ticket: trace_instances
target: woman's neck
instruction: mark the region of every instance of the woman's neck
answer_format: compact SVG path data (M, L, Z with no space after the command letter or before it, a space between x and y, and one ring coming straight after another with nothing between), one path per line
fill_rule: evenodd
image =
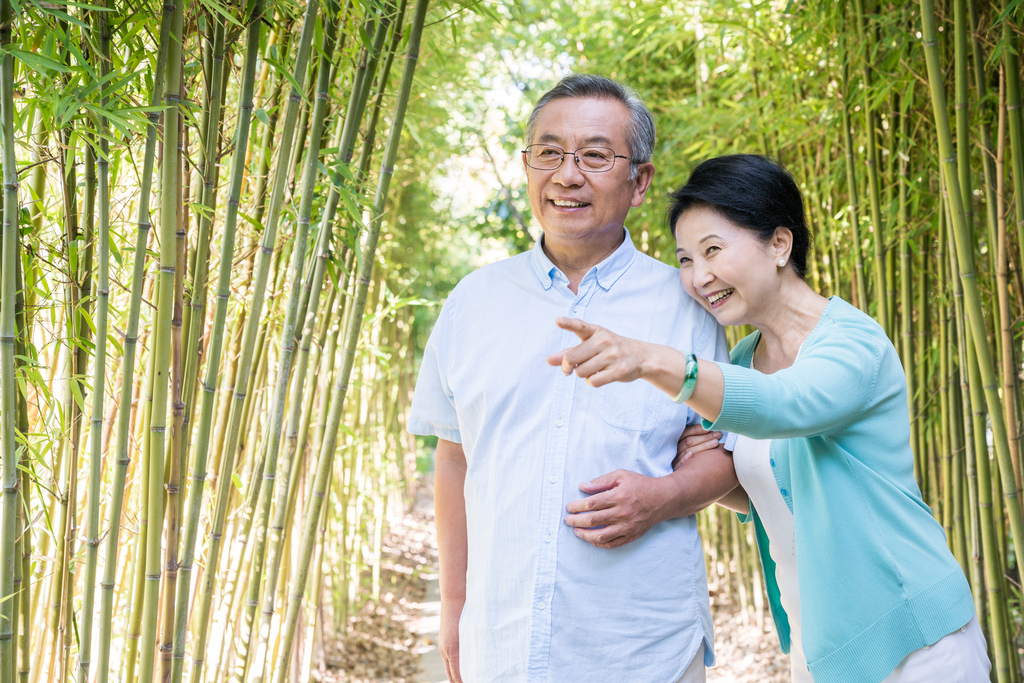
M795 360L801 345L817 324L829 300L813 291L802 279L787 277L773 301L765 307L765 315L763 319L753 323L762 336L754 352L753 366L762 373L770 374L791 366Z

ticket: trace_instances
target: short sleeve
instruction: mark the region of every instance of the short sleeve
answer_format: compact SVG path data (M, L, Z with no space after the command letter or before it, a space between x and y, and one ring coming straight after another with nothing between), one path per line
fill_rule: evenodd
M454 395L448 383L452 320L453 300L451 296L443 307L431 333L424 351L407 427L409 432L420 435L432 435L445 440L462 443Z

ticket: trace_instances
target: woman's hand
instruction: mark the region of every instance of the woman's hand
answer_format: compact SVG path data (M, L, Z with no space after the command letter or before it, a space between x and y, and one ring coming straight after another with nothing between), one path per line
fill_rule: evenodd
M562 351L547 358L548 365L559 366L566 375L573 373L586 380L590 386L597 387L616 381L629 382L642 378L644 363L650 352L650 345L640 341L620 336L598 326L577 319L558 317L555 323L561 328L573 332L582 340L581 344Z
M717 447L722 436L722 432L705 430L702 425L698 423L687 427L682 434L677 444L677 454L672 463L673 470L677 470L696 453L712 449Z

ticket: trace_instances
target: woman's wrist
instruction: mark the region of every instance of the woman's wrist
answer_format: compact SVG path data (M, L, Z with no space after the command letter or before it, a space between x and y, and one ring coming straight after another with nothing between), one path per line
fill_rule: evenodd
M672 397L678 396L686 380L687 374L687 358L688 354L668 346L649 344L650 351L641 367L641 377Z

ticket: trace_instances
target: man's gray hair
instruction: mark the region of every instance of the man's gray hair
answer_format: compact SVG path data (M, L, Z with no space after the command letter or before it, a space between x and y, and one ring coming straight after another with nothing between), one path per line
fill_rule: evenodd
M537 119L542 108L553 100L565 98L604 98L618 100L628 109L629 117L626 126L626 142L629 147L630 165L630 181L637 177L639 164L650 162L655 144L655 124L653 116L635 90L604 76L583 74L571 74L563 79L555 86L541 97L532 111L527 124L526 136L527 144L532 144L536 128Z

